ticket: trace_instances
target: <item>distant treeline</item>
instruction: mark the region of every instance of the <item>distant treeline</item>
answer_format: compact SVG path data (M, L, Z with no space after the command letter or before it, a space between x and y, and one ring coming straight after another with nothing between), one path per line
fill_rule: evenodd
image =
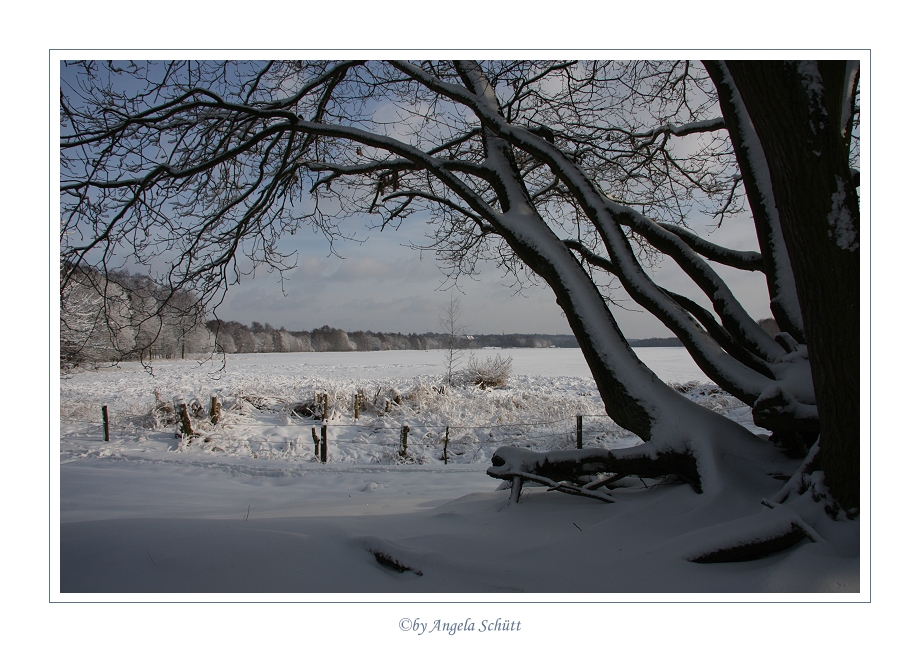
M61 275L69 280L61 293L60 328L61 363L64 367L129 360L149 360L159 358L185 358L187 354L208 353L216 348L226 353L255 353L448 349L451 336L443 333L389 333L365 331L348 332L328 326L310 331L290 331L254 321L250 326L233 321L212 320L202 325L203 309L193 293L173 290L146 275L112 272L106 275L89 268L62 267ZM461 349L498 348L578 348L574 335L523 334L464 335L460 337ZM681 346L675 337L629 340L633 347L649 346L658 347Z
M254 322L249 326L233 321L210 320L207 324L220 349L227 353L319 352L338 351L371 351L446 349L449 338L448 334L429 333L389 333L365 331L348 332L327 325L311 331L287 331L284 327L277 329L268 324ZM578 348L577 340L571 335L523 334L492 334L488 335L467 335L462 337L463 348L480 349L489 347L504 348ZM654 338L628 341L633 347L649 346L658 347L681 346L677 338Z

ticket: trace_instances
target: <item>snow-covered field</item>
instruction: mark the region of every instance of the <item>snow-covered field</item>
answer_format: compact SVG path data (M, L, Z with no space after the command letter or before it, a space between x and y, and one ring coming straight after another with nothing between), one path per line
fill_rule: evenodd
M584 446L629 446L639 441L612 423L606 415L582 354L576 349L484 351L478 357L511 356L515 373L504 388L456 388L444 393L442 351L409 351L235 355L219 361L157 361L151 375L138 364L122 364L121 368L79 373L61 382L62 460L112 458L123 459L178 458L226 462L230 459L283 461L287 465L315 467L314 429L321 433L316 399L328 400L328 463L370 465L443 463L443 437L448 432L448 464L488 465L494 449L507 443L551 450L575 446L576 414L584 415ZM693 385L707 381L683 349L648 349L639 351L664 378ZM199 437L175 442L175 406L182 399L190 406ZM720 393L707 400L723 412L740 407L740 403ZM212 395L222 403L222 417L215 429L207 417ZM101 405L107 405L112 439L101 445ZM407 457L398 456L403 426L409 426ZM360 395L359 419L354 418L355 395ZM742 408L737 419L749 416Z
M514 373L505 389L442 389L443 352L230 355L220 375L216 362L156 361L153 376L134 364L61 378L60 503L60 600L94 600L128 593L155 600L183 598L178 592L219 600L261 593L315 593L334 594L347 601L372 593L499 594L512 602L547 593L580 593L603 601L622 593L659 599L674 593L728 593L757 600L789 598L791 593L860 591L859 524L825 521L815 539L768 558L751 562L706 565L687 562L687 555L701 538L719 536L718 524L748 515L722 496L716 513L714 499L677 484L626 488L612 505L529 487L518 505L485 472L495 448L510 444L542 450L575 448L575 415L584 414L584 446L626 447L639 441L607 419L579 349L477 351L479 357L498 354L513 357ZM709 385L683 349L637 349L648 366L698 400L756 431L747 408ZM328 395L328 464L316 460L313 432L321 424L308 415L318 395ZM194 423L198 437L177 439L173 407L178 399L201 406ZM223 415L214 427L205 414L212 394L221 399ZM103 443L100 408L108 405L111 439ZM354 394L362 395L360 417L354 417ZM403 427L408 426L406 456L400 454ZM397 560L403 572L378 561ZM446 465L443 438L449 425Z

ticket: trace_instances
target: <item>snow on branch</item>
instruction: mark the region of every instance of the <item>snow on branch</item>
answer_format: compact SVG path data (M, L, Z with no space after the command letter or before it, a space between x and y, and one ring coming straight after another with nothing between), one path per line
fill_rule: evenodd
M741 251L729 249L708 241L689 230L679 226L660 222L660 227L678 236L698 253L715 262L738 269L752 271L763 271L763 258L760 252L752 251Z
M633 138L638 139L644 138L653 140L658 136L662 134L677 136L683 136L700 133L717 131L725 129L725 120L721 117L689 123L680 125L668 124L643 132L633 133L629 135Z

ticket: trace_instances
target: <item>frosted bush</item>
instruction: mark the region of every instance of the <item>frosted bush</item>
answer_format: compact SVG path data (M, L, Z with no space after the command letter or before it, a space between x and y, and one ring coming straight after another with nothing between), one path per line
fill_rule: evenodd
M504 358L497 353L494 357L489 357L483 360L478 359L474 356L471 356L467 366L461 374L464 382L470 385L485 387L504 387L512 373L512 361L511 357Z
M732 396L714 384L694 380L689 382L679 383L670 383L671 387L698 404L722 415L745 405L742 401Z

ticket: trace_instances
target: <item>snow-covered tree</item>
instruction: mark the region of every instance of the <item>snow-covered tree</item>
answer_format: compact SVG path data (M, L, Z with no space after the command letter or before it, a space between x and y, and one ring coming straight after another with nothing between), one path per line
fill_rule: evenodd
M203 321L204 311L200 302L188 291L179 290L171 293L148 276L140 274L106 273L90 268L70 271L71 282L61 287L60 321L61 361L64 365L86 363L113 362L131 359L149 360L154 357L184 357L186 353L200 353L212 350L214 344Z
M315 350L320 352L327 351L355 351L355 346L349 339L348 334L342 330L325 325L318 329L315 329L312 333L312 343Z
M60 299L60 329L61 363L66 366L84 363L112 362L120 359L121 353L132 349L135 338L135 331L130 322L130 306L128 294L123 287L114 283L107 283L103 276L92 270L72 271L71 282L62 291Z
M487 259L524 281L536 277L552 289L585 355L610 417L646 441L632 450L564 452L537 458L509 449L496 458L493 474L519 472L572 481L588 473L676 475L703 492L727 497L738 483L769 489L768 474L777 471L776 449L735 423L698 406L663 383L634 355L610 310L613 282L673 332L712 381L752 407L757 424L773 431L788 451L811 452L797 486L829 487L836 504L854 514L859 504L859 283L858 114L858 64L835 62L318 61L77 63L62 66L61 123L61 257L71 268L101 259L166 260L169 271L161 283L211 301L258 264L286 272L295 261L281 249L282 236L306 224L336 240L343 220L358 214L384 228L421 213L431 226L431 246L449 274L467 274ZM762 273L780 334L772 339L740 303L713 263ZM750 214L760 251L737 251L716 245L689 229L688 217L700 212L720 221ZM699 288L703 304L658 285L647 271L662 256L672 259ZM65 274L62 292L74 281Z
M216 344L219 352L230 354L236 353L237 349L236 344L232 336L227 331L223 330L216 335Z

